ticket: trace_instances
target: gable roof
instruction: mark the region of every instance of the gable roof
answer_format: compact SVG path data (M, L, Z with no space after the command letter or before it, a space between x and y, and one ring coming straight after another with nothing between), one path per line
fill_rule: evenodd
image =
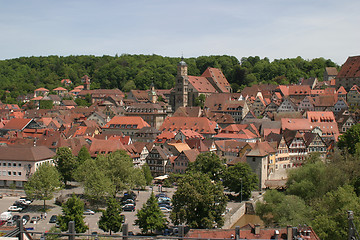
M348 57L348 58L341 68L339 72L336 77L337 78L343 78L347 77L347 78L351 77L358 78L360 77L360 70L359 72L360 66L360 56L351 56L353 57Z
M205 117L167 117L160 128L161 131L176 131L184 129L189 129L202 134L215 134L218 127L217 123L213 121L211 121Z
M220 69L208 67L201 76L203 77L210 78L212 79L215 84L218 89L219 87L220 92L229 92L230 87L231 88L229 83L224 75Z
M15 118L13 118L8 121L10 122L7 122L3 128L3 129L16 130L23 130L33 119Z
M198 92L209 93L213 93L217 92L216 90L209 81L206 77L188 76L188 80L189 84L191 84Z

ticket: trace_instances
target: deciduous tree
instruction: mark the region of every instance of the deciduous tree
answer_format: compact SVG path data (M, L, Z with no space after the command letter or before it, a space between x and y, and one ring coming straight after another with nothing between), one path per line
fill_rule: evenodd
M199 172L198 173L190 172L185 175L180 181L176 192L173 197L173 208L170 217L174 225L185 224L192 228L219 228L223 226L224 222L222 215L226 208L227 198L223 192L223 185L219 182L212 182L209 175Z
M237 163L236 165L228 167L225 174L224 175L224 181L223 182L224 186L229 188L229 190L233 191L233 192L242 194L243 199L248 199L251 195L251 191L256 189L258 185L258 180L257 176L252 170L250 166L246 163Z
M46 209L46 200L49 200L53 198L56 191L60 190L61 186L60 174L55 167L49 163L42 163L38 168L25 185L24 187L25 189L26 195L33 199L43 200L44 206L44 212Z
M222 176L226 168L224 161L221 160L215 153L207 152L206 153L202 153L198 155L195 161L195 162L189 164L188 170L186 171L193 172L201 172L208 175L212 180L219 181Z
M62 177L64 184L66 185L68 181L72 181L73 179L73 174L76 169L78 165L76 159L76 158L72 153L70 148L66 147L59 147L56 152L57 153L55 163L58 170Z

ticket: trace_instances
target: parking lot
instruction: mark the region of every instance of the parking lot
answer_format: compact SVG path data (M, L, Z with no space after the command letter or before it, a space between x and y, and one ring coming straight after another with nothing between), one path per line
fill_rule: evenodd
M61 214L61 207L55 204L55 197L54 199L46 201L47 215L46 219L44 218L36 223L30 223L30 221L24 226L27 228L32 228L36 231L44 232L49 230L53 226L55 226L55 223L49 223L50 217L53 215L57 215ZM135 234L140 232L139 228L133 224L136 218L135 213L140 209L150 196L151 192L150 188L145 189L147 190L141 191L134 191L138 195L136 201L136 207L134 212L126 211L122 212L126 219L125 223L127 223L129 227L129 231L135 232ZM20 215L21 217L25 215L30 215L30 218L34 216L39 216L44 213L41 211L43 208L43 201L36 200L28 206L29 207L20 212L13 212L12 215ZM89 226L88 234L91 234L93 232L97 232L100 234L106 234L99 228L97 223L101 215L101 212L97 212L93 215L84 215L86 224ZM19 196L7 196L5 192L2 199L0 199L0 213L7 211L9 207L23 195L25 194L21 191L15 194ZM79 187L74 188L61 190L61 193L57 193L56 196L63 195L71 196L72 193L81 193L82 189ZM162 191L166 193L171 198L175 190L171 188L162 188ZM159 189L157 187L153 189L155 194L159 193ZM170 213L163 213L168 217Z

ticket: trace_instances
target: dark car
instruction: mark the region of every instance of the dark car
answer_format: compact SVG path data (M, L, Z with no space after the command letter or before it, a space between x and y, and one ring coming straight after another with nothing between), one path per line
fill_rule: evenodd
M134 192L130 191L132 192L128 192L124 193L124 197L123 195L122 201L125 201L127 199L131 199L135 201L137 197L137 196Z
M13 215L13 216L11 220L15 222L22 217L19 215Z
M124 210L122 211L135 211L135 205L131 204L128 204L124 205L122 209Z
M49 221L49 223L56 223L57 221L57 215L52 215Z
M132 199L127 199L121 203L125 205L128 204L132 204L136 206L136 202Z
M160 193L155 196L157 198L163 198L167 197L167 194L165 193Z
M23 218L23 223L24 225L28 223L30 219L30 216L28 215L23 215L22 220Z

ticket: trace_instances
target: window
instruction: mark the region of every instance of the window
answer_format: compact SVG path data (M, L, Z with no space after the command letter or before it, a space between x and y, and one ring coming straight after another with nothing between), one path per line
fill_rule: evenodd
M11 171L8 171L8 175L11 176Z
M23 165L20 163L19 162L18 167L21 167Z
M21 176L23 174L20 172L18 172L18 176Z
M254 158L253 156L252 161L255 162L256 160L255 156Z
M8 167L11 167L11 163L8 163Z
M16 163L13 163L13 167L16 167Z
M14 170L13 175L16 176L16 172Z

